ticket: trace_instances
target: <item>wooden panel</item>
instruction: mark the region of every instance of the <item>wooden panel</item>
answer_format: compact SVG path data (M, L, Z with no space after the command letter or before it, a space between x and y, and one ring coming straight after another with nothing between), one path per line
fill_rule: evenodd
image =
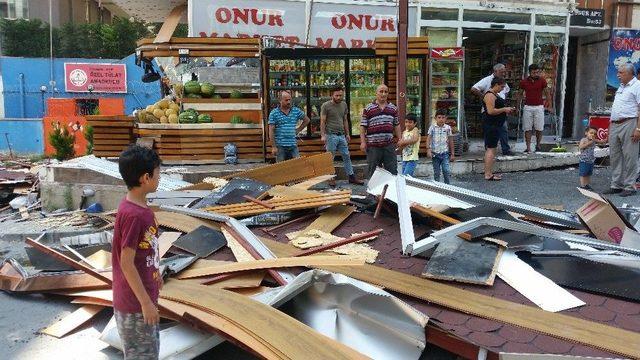
M164 227L187 233L194 230L200 226L207 226L219 230L220 226L216 222L196 218L181 214L164 211L155 211L155 217L158 224Z
M132 134L113 134L97 133L96 135L95 131L93 137L95 142L95 140L106 140L119 139L130 140L132 136L130 135Z
M220 136L215 137L203 136L168 136L164 135L158 138L157 142L164 144L170 144L174 143L178 144L199 143L218 143L225 144L229 142L260 142L262 145L262 136L258 135Z
M190 149L223 147L229 141L225 141L213 143L203 143L202 141L194 142L167 142L163 138L158 146L164 149L183 149L188 148ZM259 148L262 152L262 142L241 142L236 144L241 148L248 147L254 147Z
M213 136L236 135L262 135L262 129L195 129L191 130L187 129L138 129L137 131L139 135L146 136L173 135L182 135Z
M290 198L284 199L275 199L263 201L274 208L262 206L253 202L219 206L205 208L205 210L217 213L235 217L256 215L268 212L308 209L330 205L347 204L350 200L350 191L345 192L341 192L299 199L294 199Z
M236 44L252 44L258 46L260 43L260 39L252 38L236 38L214 37L188 37L184 38L176 37L172 37L168 43L169 44ZM138 41L137 44L139 46L147 44L153 44L155 39L153 38L145 38Z
M201 114L209 114L213 119L214 123L230 123L231 118L236 115L241 116L245 120L249 120L256 124L262 124L262 110L202 110L197 112Z
M210 104L227 103L261 103L260 98L243 98L239 99L229 98L223 98L219 99L213 98L182 98L177 101L186 104L199 104L206 103Z
M172 245L182 234L181 232L174 232L164 231L158 238L159 257L162 258L166 253Z
M285 161L278 163L225 176L225 178L242 177L255 179L273 185L280 185L304 180L321 175L335 174L335 169L333 163L333 155L329 152L308 157L304 157Z
M81 307L69 315L57 322L39 332L58 338L60 338L64 336L81 326L92 318L104 308L104 306L92 305L86 305Z
M371 265L365 265L352 268L346 267L321 267L325 270L339 273L406 295L461 312L514 325L573 342L582 344L632 358L640 358L640 349L637 345L640 340L638 333L633 332L563 314L547 312L537 308L496 298L465 290L443 283L421 278ZM291 256L297 251L291 246L268 239L261 239L277 256Z
M154 40L154 43L162 43L170 41L173 34L181 18L183 13L187 10L187 4L182 4L173 8L173 9L165 20L157 34Z
M128 127L115 128L99 127L94 127L94 134L131 134L133 130L134 129L132 129Z

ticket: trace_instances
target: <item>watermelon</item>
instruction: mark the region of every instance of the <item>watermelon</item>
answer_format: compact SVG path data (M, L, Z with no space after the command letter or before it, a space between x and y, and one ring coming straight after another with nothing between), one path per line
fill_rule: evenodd
M180 123L196 123L197 119L197 114L193 114L195 113L188 111L186 111L181 113L178 117L179 124Z
M236 89L230 92L230 98L237 99L239 99L243 97L242 93L238 90Z
M212 84L208 83L202 83L200 89L200 93L201 93L203 97L207 97L208 98L214 95L215 89L215 88Z
M200 123L212 123L213 121L210 115L206 114L200 114L197 118L197 122Z
M212 96L212 98L217 99L222 99L221 95L217 94L216 94Z
M187 94L199 94L201 90L200 82L199 84L197 81L189 81L184 84L184 92Z
M198 94L190 94L186 95L186 98L202 98L202 95Z

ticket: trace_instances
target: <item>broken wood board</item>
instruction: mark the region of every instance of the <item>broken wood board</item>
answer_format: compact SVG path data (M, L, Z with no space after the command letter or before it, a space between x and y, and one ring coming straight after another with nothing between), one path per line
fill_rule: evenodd
M406 274L372 265L364 265L355 267L345 267L329 266L317 267L324 270L343 274L377 286L454 310L484 318L498 321L535 331L569 341L582 344L631 358L640 358L640 334L568 315L547 312L538 308L507 301L458 288L454 286ZM291 246L264 238L260 240L278 256L292 256L297 250Z
M546 277L536 271L530 266L518 258L514 252L510 250L504 252L499 264L497 275L508 284L532 302L544 310L552 312L557 312L585 305L584 302Z
M329 233L333 232L337 228L356 210L354 206L341 205L337 205L329 208L321 213L319 217L316 219L303 230L305 233L307 230L316 229Z
M300 189L304 189L307 190L314 186L327 181L334 179L337 175L322 175L304 181L290 186L289 187Z
M252 296L263 293L264 292L272 289L272 288L264 286L257 286L259 287L245 288L241 288L231 289L229 290L234 292L234 293L249 297Z
M277 357L288 359L365 359L365 356L338 342L321 335L314 330L280 311L269 306L235 293L203 286L183 284L179 281L171 280L166 283L160 294L161 298L178 302L194 307L230 322L231 328L242 329L270 349L271 353L259 353L267 358ZM220 324L210 324L215 328L220 328Z
M476 241L466 241L458 237L453 237L440 243L432 254L423 271L422 276L434 279L452 281L482 285L493 285L495 278L500 258L504 249L494 244L480 240Z
M291 186L276 185L267 191L267 195L272 197L279 198L300 198L318 195L321 192L291 187Z
M232 277L209 284L206 286L212 286L218 288L227 289L248 288L261 286L260 285L265 276L265 271L254 271L252 272L248 272L236 274ZM187 268L190 270L215 267L234 263L235 262L211 260L199 259ZM206 279L195 279L196 283L201 283Z
M220 225L216 222L203 219L200 219L186 215L164 211L156 211L155 214L156 220L159 225L167 228L180 231L184 233L187 233L203 225L216 229L220 229Z
M86 259L90 266L96 269L105 269L111 267L112 263L111 264L112 256L111 252L101 249L93 254L86 257Z
M177 279L185 279L229 273L244 271L279 268L296 267L323 266L356 266L365 264L362 259L353 259L348 256L309 256L303 257L279 258L249 261L240 263L233 263L205 268L195 269L188 269L183 271L177 275Z
M40 333L46 334L58 338L60 338L68 334L84 324L92 318L102 310L105 306L93 305L84 305L72 313L66 316L59 321L40 331Z
M303 231L286 234L291 239L290 244L298 248L304 249L308 249L333 243L344 240L345 239L316 229L311 229L302 234ZM380 251L374 249L369 245L361 242L369 241L374 239L378 236L372 236L372 237L352 243L342 245L329 250L337 254L348 255L355 259L361 259L368 263L374 263Z
M264 202L274 208L267 208L264 206L251 202L227 205L207 207L202 210L233 217L244 217L271 212L286 211L315 208L323 206L336 205L344 204L350 202L351 190L326 193L320 193L319 195L299 198L295 198L279 199L275 198Z
M220 229L227 240L227 245L231 250L237 262L252 261L256 259L227 231L224 229Z
M270 185L281 185L294 182L298 182L316 177L322 175L336 174L333 162L333 153L327 152L321 154L293 159L253 169L232 174L224 177L224 179L229 179L238 177L245 178L250 178L256 180L261 181Z
M63 290L76 290L99 289L110 288L110 285L88 274L78 271L60 273L44 274L40 273L29 277L22 277L19 273L14 271L9 263L5 263L0 270L0 290L16 292L43 292ZM110 276L110 271L105 275Z
M174 232L164 231L158 238L159 257L161 258L165 255L172 245L182 234L181 232Z

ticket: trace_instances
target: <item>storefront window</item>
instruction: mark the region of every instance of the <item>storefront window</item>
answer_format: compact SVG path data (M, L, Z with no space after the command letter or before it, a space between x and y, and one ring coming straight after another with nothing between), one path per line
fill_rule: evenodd
M548 15L537 14L535 19L536 25L545 26L562 26L562 27L566 26L566 17L562 16Z
M421 27L421 36L428 36L429 47L453 47L457 46L457 29L449 28L437 28Z
M519 24L530 24L531 19L530 14L526 13L518 13L496 12L492 11L470 10L464 10L463 17L463 21L483 22L494 23Z
M28 0L0 0L0 18L7 18L11 19L22 18L28 18Z
M539 33L535 33L533 63L538 64L543 70L543 75L547 81L551 96L554 100L553 103L557 113L560 103L560 93L561 89L560 85L561 81L560 77L563 60L564 46L564 34Z
M429 8L422 7L421 20L447 20L451 21L452 20L458 20L458 16L459 10L457 9L430 8Z

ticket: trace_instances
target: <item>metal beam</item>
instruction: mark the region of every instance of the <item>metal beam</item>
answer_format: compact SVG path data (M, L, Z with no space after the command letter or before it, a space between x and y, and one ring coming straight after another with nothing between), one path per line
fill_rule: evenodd
M413 230L413 226L410 208L406 193L406 181L405 177L401 175L396 175L396 186L397 204L402 246L403 255L409 253L410 246L415 242L415 235Z

